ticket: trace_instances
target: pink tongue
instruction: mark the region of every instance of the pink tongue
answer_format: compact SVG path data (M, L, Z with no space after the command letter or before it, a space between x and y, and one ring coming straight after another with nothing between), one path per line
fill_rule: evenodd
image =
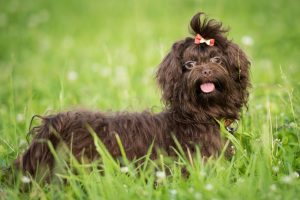
M202 91L202 92L206 93L210 93L210 92L214 91L215 87L216 86L212 83L204 83L200 85L200 87Z

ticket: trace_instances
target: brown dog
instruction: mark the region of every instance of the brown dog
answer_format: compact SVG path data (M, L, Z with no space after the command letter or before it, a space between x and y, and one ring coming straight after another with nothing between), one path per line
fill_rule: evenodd
M42 124L30 130L34 137L28 149L15 162L18 168L34 176L38 167L47 168L51 171L56 163L48 145L50 141L55 150L60 143L65 143L78 160L83 157L93 160L99 158L93 139L88 127L92 128L114 158L122 156L115 135L118 134L128 158L132 159L144 156L153 142L155 149L162 149L169 155L174 155L173 147L176 147L172 136L176 137L183 149L193 152L196 145L200 147L202 156L207 157L218 155L222 147L219 125L217 121L223 119L233 120L238 119L241 108L247 103L249 83L249 69L250 63L242 50L225 36L226 31L218 21L206 19L202 19L203 13L197 13L190 22L190 26L193 37L188 37L173 44L172 48L159 66L156 76L158 84L162 91L162 99L165 104L165 109L158 114L145 111L141 113L122 113L106 114L99 112L81 111L75 110L42 117ZM152 158L156 157L157 150L153 150Z

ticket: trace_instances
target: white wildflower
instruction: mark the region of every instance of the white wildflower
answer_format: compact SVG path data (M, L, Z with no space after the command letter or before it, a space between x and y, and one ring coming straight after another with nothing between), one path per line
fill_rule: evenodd
M24 121L24 115L22 113L18 113L16 116L16 120L17 122L21 122Z
M111 68L103 66L99 69L100 71L100 75L103 77L107 77L111 76L112 72Z
M126 84L124 85L128 84L129 80L127 69L125 66L120 66L116 68L115 71L115 81L119 84L123 85Z
M294 122L290 122L292 123L289 123L289 127L294 128L298 127L296 126L298 125Z
M23 139L20 139L19 144L19 146L22 146L27 145L27 141Z
M245 180L242 178L238 178L237 181L237 183L243 183Z
M145 76L143 76L142 81L141 81L143 85L144 85L148 86L150 81L149 77Z
M165 179L166 177L166 175L164 171L157 171L156 173L156 177L161 179Z
M95 62L93 62L93 64L92 62L90 66L92 71L95 72L99 72L99 70L101 67L101 65L99 63Z
M271 184L273 185L270 185L270 190L272 191L276 191L277 187L275 184Z
M203 177L205 177L206 176L206 172L203 170L200 171L200 176Z
M198 192L197 191L194 195L194 198L197 199L202 199L202 194Z
M209 185L208 183L205 187L206 190L211 191L213 189L213 185L209 183Z
M281 181L287 184L289 184L296 179L299 178L299 174L296 172L294 172L292 173L287 176L285 176L281 178Z
M188 192L193 193L194 192L194 188L192 187L191 186L188 190Z
M28 22L28 26L31 27L36 27L41 24L45 22L49 19L49 14L47 10L42 10L30 16Z
M263 107L263 105L261 104L256 104L255 108L258 110L262 109Z
M65 36L62 42L62 48L67 49L69 49L73 47L74 43L74 39L70 36L66 36L66 38Z
M72 70L73 71L69 71L67 75L67 77L69 81L73 81L77 80L78 77L77 72Z
M248 46L252 46L254 42L252 37L248 35L246 35L242 37L242 42L243 44Z
M129 170L129 168L125 166L126 167L121 167L120 170L122 173L127 173Z
M290 175L294 178L299 178L299 174L296 172L295 172Z
M269 58L265 58L261 60L258 62L258 65L262 67L262 68L266 70L270 70L271 69L273 65L271 60Z
M30 178L26 176L23 176L21 179L21 180L24 184L25 182L26 184L31 182Z
M39 39L39 47L41 51L45 52L50 49L51 45L51 41L50 41L49 37L45 36Z
M287 184L291 183L293 178L290 176L285 176L281 178L281 181Z
M170 195L175 196L176 196L177 192L177 190L173 189L172 189L168 192L170 192Z
M163 182L166 178L166 175L164 171L157 171L156 174L157 180L155 180L159 183Z
M281 142L280 139L277 138L273 141L276 143L280 143Z
M279 173L279 167L277 166L273 166L272 168L273 172L277 173L278 171Z

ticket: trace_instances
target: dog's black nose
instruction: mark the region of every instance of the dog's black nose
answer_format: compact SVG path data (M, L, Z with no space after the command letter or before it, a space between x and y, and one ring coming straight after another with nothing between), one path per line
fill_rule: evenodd
M202 70L202 75L208 77L212 75L212 71L213 70L206 68Z

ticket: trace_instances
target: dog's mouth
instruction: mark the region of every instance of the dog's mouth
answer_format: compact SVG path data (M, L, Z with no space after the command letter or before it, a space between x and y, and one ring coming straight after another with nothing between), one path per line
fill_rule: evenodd
M210 93L214 91L215 91L216 87L215 89L215 84L212 82L208 82L200 84L200 90L204 93Z
M221 81L217 80L208 80L202 81L198 80L195 86L195 87L197 95L209 97L210 96L214 96L218 93L221 93L223 91L223 87Z

